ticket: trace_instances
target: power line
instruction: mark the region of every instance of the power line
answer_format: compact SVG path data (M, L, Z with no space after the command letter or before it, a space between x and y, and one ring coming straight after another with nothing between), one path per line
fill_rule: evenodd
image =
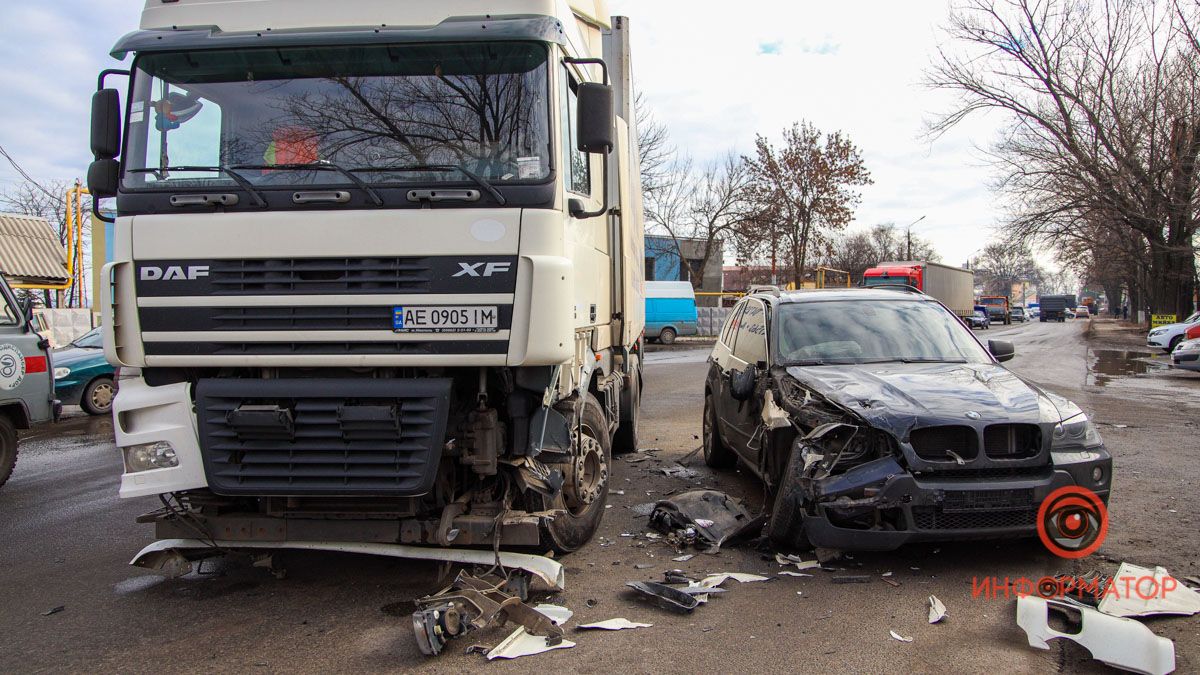
M0 144L0 156L3 156L18 173L29 183L51 198L56 200L61 197L53 193L47 189L30 176Z

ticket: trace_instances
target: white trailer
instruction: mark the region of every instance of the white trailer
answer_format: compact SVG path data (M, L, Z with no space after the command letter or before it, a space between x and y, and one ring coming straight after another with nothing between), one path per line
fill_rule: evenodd
M206 545L354 549L410 556L428 548L526 546L570 552L590 540L604 512L613 450L636 448L641 381L643 230L627 19L608 17L603 0L453 0L438 2L285 0L147 0L140 27L113 47L113 56L134 55L125 92L104 86L118 71L105 71L93 103L91 192L116 201L114 260L103 269L105 350L112 364L141 368L142 378L123 382L114 406L116 438L125 460L120 497L161 496L163 507L148 516L162 542L146 555Z

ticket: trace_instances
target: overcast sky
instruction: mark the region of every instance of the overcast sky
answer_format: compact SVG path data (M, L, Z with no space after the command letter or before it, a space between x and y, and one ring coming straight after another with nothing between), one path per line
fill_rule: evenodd
M635 77L659 119L669 127L674 143L700 161L715 160L728 151L749 153L757 132L775 138L791 122L806 118L824 130L841 129L860 147L875 183L865 189L853 228L888 222L904 225L926 215L914 231L933 240L945 262L959 264L989 241L1001 213L987 183L990 173L974 146L988 146L996 132L990 120L978 119L932 143L921 138L924 121L950 103L945 98L923 89L919 81L936 47L948 8L945 0L831 2L807 0L742 0L736 3L695 0L610 0L612 12L632 18ZM89 103L99 69L119 66L107 53L119 36L136 27L143 0L49 0L40 2L9 0L0 9L0 142L36 179L82 178L90 157L87 147ZM0 161L0 186L10 186L18 175Z

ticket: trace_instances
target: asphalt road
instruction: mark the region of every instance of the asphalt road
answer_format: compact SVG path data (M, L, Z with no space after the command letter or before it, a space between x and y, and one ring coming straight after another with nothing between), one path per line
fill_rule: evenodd
M411 599L439 588L436 565L339 554L295 553L286 558L288 577L280 580L238 558L203 566L199 573L170 581L125 564L151 537L150 526L135 524L134 517L159 505L155 499L117 500L120 465L108 421L77 416L27 438L14 476L0 494L0 672L83 671L400 671L461 672L468 669L650 672L743 671L1089 672L1106 670L1069 642L1048 651L1031 650L1014 620L1014 599L972 597L972 579L1115 570L1117 560L1164 566L1178 577L1200 574L1196 531L1200 481L1196 471L1200 375L1164 371L1151 359L1107 355L1138 348L1137 334L1101 330L1088 340L1082 323L1026 324L979 333L981 338L1013 339L1018 349L1011 369L1076 401L1098 422L1117 464L1109 537L1099 554L1075 563L1055 558L1034 542L993 542L915 546L886 554L858 554L840 563L846 574L871 574L870 584L834 585L831 573L818 570L812 578L778 577L767 583L736 584L689 616L672 615L632 599L623 588L627 580L660 578L662 570L677 567L695 574L738 570L776 577L779 565L749 547L673 563L674 549L644 537L646 518L635 516L632 507L686 487L709 486L742 498L757 510L762 491L741 473L711 473L695 455L687 463L699 476L685 481L658 473L697 447L705 350L674 350L652 353L647 360L643 418L645 461L616 460L613 491L599 538L566 559L567 591L551 599L576 611L572 624L618 617L655 624L652 628L617 632L569 632L577 647L505 663L462 654L468 644L495 644L509 632L503 629L474 634L454 644L442 656L428 660L417 652L410 630ZM1179 673L1200 670L1200 618L1148 620L1154 632L1175 640ZM950 616L938 626L926 623L926 598L933 593L947 605ZM889 638L889 629L915 640L907 644ZM887 571L900 587L887 586L879 576Z

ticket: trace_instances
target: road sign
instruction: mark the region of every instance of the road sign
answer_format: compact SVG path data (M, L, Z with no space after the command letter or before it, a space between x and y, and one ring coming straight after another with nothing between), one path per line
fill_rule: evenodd
M1173 314L1152 314L1151 319L1152 327L1156 327L1173 324L1177 322L1177 315Z

